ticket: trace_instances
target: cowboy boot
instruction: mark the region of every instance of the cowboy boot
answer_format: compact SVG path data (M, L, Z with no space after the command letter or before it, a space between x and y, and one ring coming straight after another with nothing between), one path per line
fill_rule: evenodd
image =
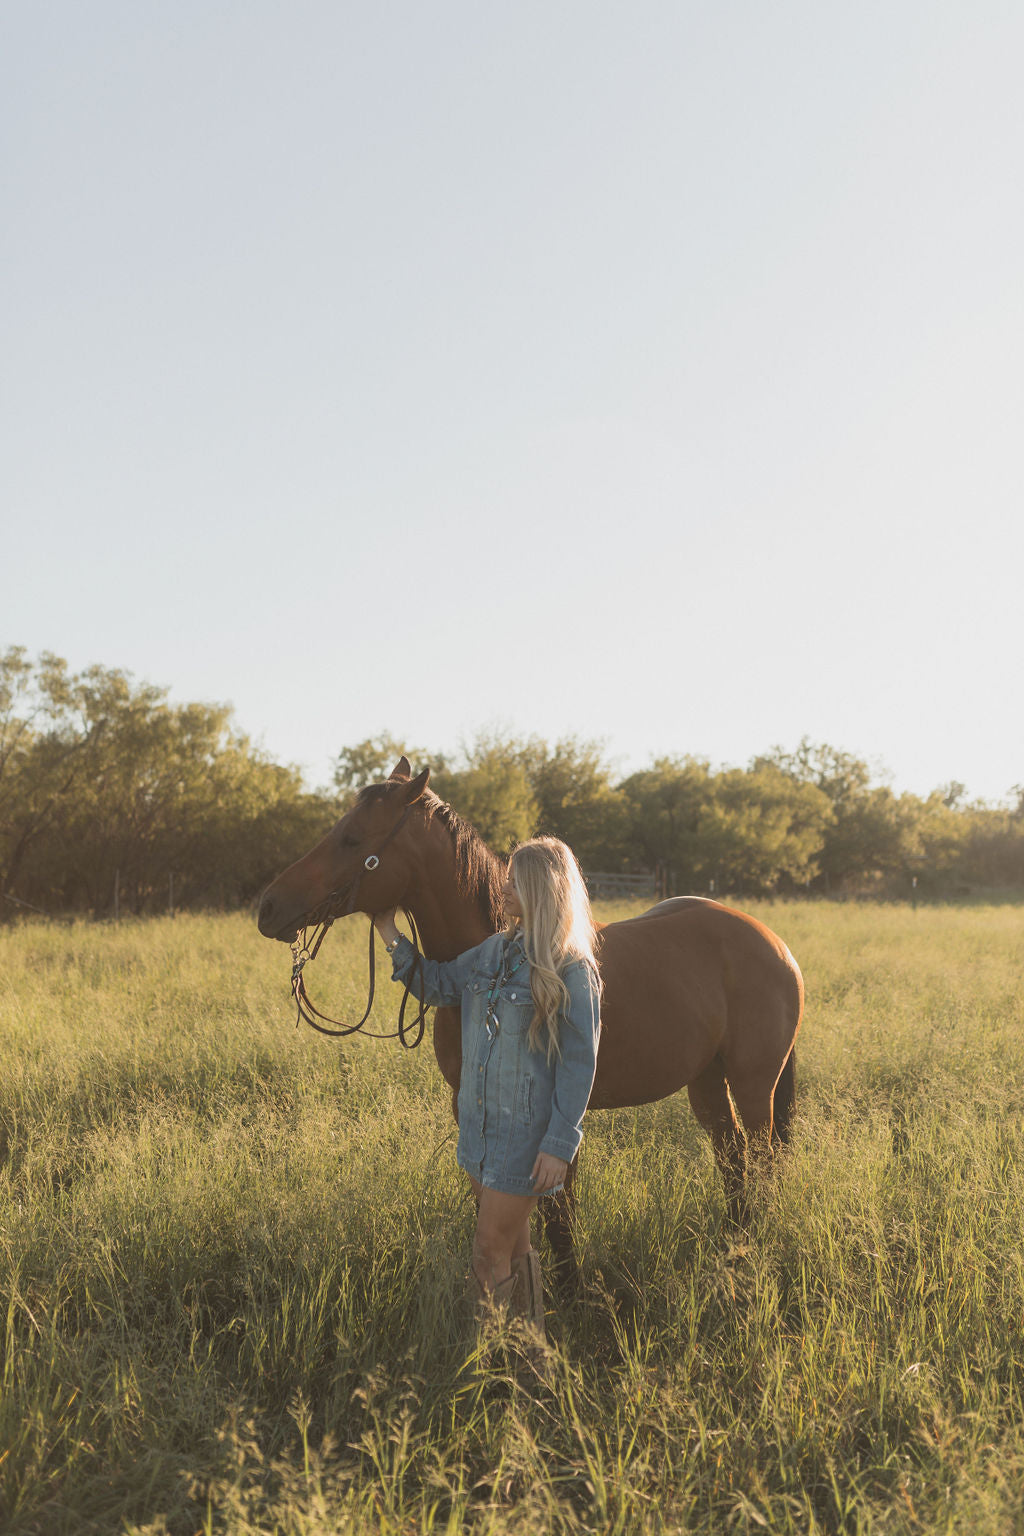
M498 1331L516 1309L515 1298L518 1280L515 1270L504 1280L489 1291L483 1287L475 1271L471 1267L466 1282L465 1299L472 1323L481 1337Z
M524 1254L512 1259L512 1274L518 1283L512 1295L512 1311L521 1324L527 1356L537 1365L547 1359L547 1341L543 1285L539 1255L532 1247Z

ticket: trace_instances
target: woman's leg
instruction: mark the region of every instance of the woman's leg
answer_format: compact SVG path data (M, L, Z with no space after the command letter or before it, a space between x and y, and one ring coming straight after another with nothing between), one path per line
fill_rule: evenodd
M531 1248L530 1219L538 1197L508 1194L483 1186L477 1180L470 1178L478 1200L478 1215L473 1247L473 1269L483 1290L489 1292L509 1278L512 1271L512 1260L527 1253Z

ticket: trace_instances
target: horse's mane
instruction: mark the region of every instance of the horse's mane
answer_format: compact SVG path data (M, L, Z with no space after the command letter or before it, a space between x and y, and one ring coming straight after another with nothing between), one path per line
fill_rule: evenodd
M501 891L504 880L504 866L497 856L490 850L474 827L458 815L452 807L429 790L422 796L428 819L440 822L449 834L453 848L457 881L460 892L474 900L490 931L495 931L502 926L502 900Z

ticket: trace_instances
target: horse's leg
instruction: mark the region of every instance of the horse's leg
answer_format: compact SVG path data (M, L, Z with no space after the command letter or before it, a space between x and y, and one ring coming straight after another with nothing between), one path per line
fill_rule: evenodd
M770 1172L774 1162L775 1145L780 1139L775 1130L773 1108L776 1086L768 1072L762 1070L745 1072L728 1062L726 1068L730 1093L746 1134L748 1155L747 1159L748 1173L756 1169L763 1174ZM785 1128L788 1134L788 1118L784 1115ZM785 1100L787 1081L783 1088L782 1099Z
M792 1131L792 1120L796 1099L796 1059L794 1046L787 1057L774 1089L772 1137L774 1142L784 1147L790 1143Z
M546 1233L553 1255L553 1279L560 1294L565 1300L574 1297L579 1293L581 1279L575 1247L576 1205L575 1183L578 1167L578 1153L569 1166L563 1187L558 1194L542 1199L540 1203Z
M730 1220L739 1226L745 1221L746 1211L743 1193L745 1174L745 1137L735 1115L721 1060L717 1055L704 1071L687 1086L693 1114L711 1138L716 1161L722 1174Z

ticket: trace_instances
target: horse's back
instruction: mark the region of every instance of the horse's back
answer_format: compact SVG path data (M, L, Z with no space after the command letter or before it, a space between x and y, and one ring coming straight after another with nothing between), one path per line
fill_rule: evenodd
M664 1096L693 1081L719 1054L730 1054L740 1042L768 1051L779 1069L792 1043L802 1014L803 988L799 968L785 943L758 919L710 899L684 896L667 899L637 916L606 925L600 930L599 959L604 985L602 1012L604 1028L594 1103L598 1104L635 1103Z
M693 896L678 896L666 899L634 917L605 925L601 930L602 957L630 947L655 948L673 940L693 948L734 956L747 955L756 966L767 963L773 970L778 965L800 978L799 967L785 942L759 919L712 899Z

